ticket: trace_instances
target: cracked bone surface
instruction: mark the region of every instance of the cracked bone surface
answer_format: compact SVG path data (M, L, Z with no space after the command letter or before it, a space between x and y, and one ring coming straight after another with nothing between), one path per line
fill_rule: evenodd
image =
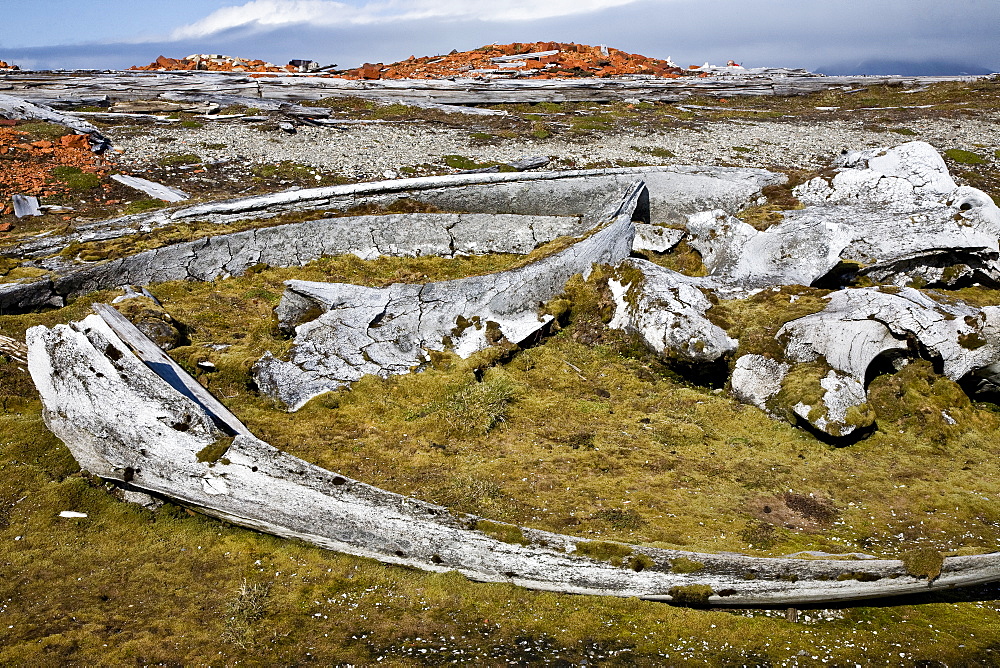
M761 169L685 166L666 166L507 174L476 174L413 178L296 190L154 211L78 226L70 233L34 239L10 248L8 254L29 258L40 258L57 252L71 242L100 241L144 232L168 225L193 221L225 223L253 218L263 219L294 211L328 210L343 211L362 204L387 205L402 197L450 211L497 214L503 213L545 216L576 216L591 209L594 202L620 191L637 178L645 181L649 190L647 219L657 223L682 223L688 214L708 209L721 209L737 213L759 195L762 188L784 182L787 177Z
M731 379L733 394L773 414L793 413L817 429L833 436L845 436L872 424L873 414L867 405L866 378L872 365L878 358L901 359L923 355L939 361L944 376L957 381L974 372L991 377L990 367L1000 360L1000 306L977 308L958 302L935 301L912 287L889 291L868 288L840 290L827 296L829 304L823 311L788 322L778 331L776 339L784 345L783 361L769 361L758 355L741 356ZM796 381L814 388L815 401L796 394L785 397L783 406L779 401L781 385L798 368L804 371Z
M792 284L812 285L845 263L855 266L858 272L880 282L903 286L916 279L925 284L953 285L959 281L996 283L1000 278L998 236L1000 232L1000 211L987 194L973 188L956 186L940 156L927 144L915 141L898 147L847 154L841 161L844 166L831 181L818 177L793 189L806 209L785 212L783 221L761 232L724 211L705 211L688 217L690 244L701 253L711 276L742 291Z
M893 147L844 152L834 164L837 172L830 181L820 176L796 187L792 192L805 204L866 204L903 211L930 206L961 205L965 199L974 197L982 192L968 187L959 187L952 178L943 159L933 146L925 142L915 141Z
M618 544L619 559L605 561L584 556L588 540L490 521L474 516L455 517L445 508L376 488L309 464L258 439L237 423L232 441L224 441L208 410L177 390L153 370L174 378L185 374L174 362L144 365L103 318L93 315L78 323L32 328L27 333L29 370L42 398L45 423L67 445L84 470L126 485L132 490L167 497L221 519L284 537L301 539L325 548L433 571L457 571L477 581L510 583L550 591L682 601L693 585L707 603L722 605L773 605L850 600L930 591L1000 579L1000 562L994 554L945 558L940 575L931 581L908 574L902 561L873 559L864 561L864 578L857 578L858 562L833 559L758 558L735 554L709 554ZM697 572L675 572L673 566L678 558L703 565ZM508 543L494 537L497 529L519 538ZM142 347L142 335L136 330L124 337Z
M738 342L727 335L725 331L708 320L705 314L713 305L698 287L710 284L705 280L686 276L641 259L629 259L618 265L608 282L615 304L615 313L607 327L632 331L638 334L649 348L661 355L689 362L714 362L737 348Z
M640 199L648 193L641 180L614 196L596 219L602 221L595 230L564 250L530 264L495 274L429 284L394 284L386 288L371 288L347 284L290 281L277 312L284 327L296 325L295 343L286 362L267 353L253 368L254 379L261 391L283 402L291 410L297 410L316 395L342 388L366 374L385 376L406 373L429 362L429 351L451 350L463 357L503 341L518 344L543 328L552 318L539 313L541 305L558 295L573 274L588 274L593 264L616 264L630 254L635 230L632 219ZM324 313L314 320L301 323L302 315L319 309Z
M59 257L38 264L54 272L55 277L28 284L0 285L0 308L10 312L23 311L43 305L61 304L62 299L126 284L144 284L175 280L210 280L223 275L241 275L249 268L261 263L273 266L297 266L325 255L353 254L363 259L373 259L382 255L395 256L436 255L446 257L492 253L528 254L538 245L562 236L580 234L586 227L580 216L525 216L513 214L430 214L414 213L339 217L249 230L174 244L79 269Z

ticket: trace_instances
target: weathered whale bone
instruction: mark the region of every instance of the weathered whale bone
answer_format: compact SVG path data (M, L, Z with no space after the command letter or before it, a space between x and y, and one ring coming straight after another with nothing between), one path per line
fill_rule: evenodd
M233 523L285 537L298 538L329 549L434 571L457 571L476 581L511 583L542 590L736 606L808 604L923 592L1000 580L1000 560L997 554L945 558L939 575L931 580L910 575L900 560L766 559L733 554L706 554L617 544L615 557L605 562L586 556L589 540L489 521L479 517L453 515L447 509L373 487L320 468L278 450L255 437L231 416L214 414L202 388L166 356L141 362L121 337L140 349L155 347L121 317L101 308L108 321L94 315L70 325L36 326L27 332L29 370L43 400L45 424L66 444L83 469L133 490L163 496ZM681 558L704 565L698 572L674 573L672 565ZM235 433L231 442L219 440Z
M801 210L785 212L783 221L762 232L724 211L710 211L691 215L688 220L689 242L699 252L712 277L720 283L747 291L786 285L814 285L845 264L853 265L858 273L885 283L904 285L918 278L925 284L953 284L962 279L995 284L1000 278L998 235L986 226L978 226L973 213L950 207L941 207L903 213L877 211L854 205L814 206ZM994 212L1000 222L1000 210L993 206Z
M699 287L711 285L710 281L687 276L641 259L628 259L618 265L608 282L616 307L614 315L607 327L636 332L651 350L665 357L673 357L684 362L713 362L736 350L738 342L727 335L725 331L708 320L705 314L713 305Z
M477 580L512 582L541 589L735 605L784 605L883 596L986 582L1000 578L997 554L945 559L940 577L928 581L908 574L900 561L870 560L859 573L858 561L759 559L737 555L711 555L620 545L616 564L585 558L588 541L469 517L453 518L444 508L401 497L319 469L263 443L121 317L99 308L115 330L94 316L81 323L29 330L29 366L42 397L47 424L68 446L85 469L140 490L164 495L236 523L352 553L434 570L457 570ZM619 325L634 328L648 338L711 359L728 354L732 343L704 324L707 304L689 289L713 290L717 278L690 279L637 260L621 266L615 278ZM937 305L947 311L937 317L896 304L897 310L921 325L929 340L919 342L922 351L953 359L952 372L988 370L996 343L994 319L964 311L964 305ZM826 397L852 393L847 371L836 372L827 357L838 359L807 336L798 340L790 333L807 318L788 324L786 354L796 364L829 363L835 377L817 379ZM736 371L752 380L762 368L782 377L791 364L745 354L736 364ZM644 320L630 306L643 300L676 309L670 318ZM773 378L743 385L746 397L763 397L762 406L772 396ZM706 567L696 574L672 573L671 562L681 557L701 562ZM702 346L690 336L671 338L667 329L693 330L703 326ZM601 227L572 248L579 248L633 215ZM828 339L830 327L844 329L844 320L835 318L816 329ZM959 347L982 351L970 360L946 338L956 334ZM884 354L904 353L883 335ZM633 208L641 208L641 191L632 190ZM375 329L386 317L377 315L364 326ZM838 419L828 407L823 418L829 423ZM219 440L224 434L235 435L233 442ZM455 322L459 335L470 329Z
M788 322L778 332L776 338L785 347L782 361L772 360L760 355L740 356L730 382L735 395L773 414L790 411L816 428L833 436L845 436L871 424L874 417L868 405L865 385L870 368L877 359L923 357L938 361L946 378L958 381L975 372L997 380L988 369L1000 359L1000 306L977 308L959 302L935 301L925 294L911 288L889 289L856 288L842 290L828 295L829 305L821 312ZM819 363L817 376L813 379L819 387L817 401L808 403L801 398L792 398L793 405L780 406L776 403L783 381L798 364Z
M959 208L975 199L979 205L990 198L980 191L966 186L959 187L952 178L942 157L929 143L914 140L895 147L844 152L834 164L836 172L832 179L817 177L793 189L793 194L805 204L860 204L903 211L936 206L953 206Z
M46 305L62 305L63 299L128 284L144 284L176 280L210 280L225 275L241 275L249 268L262 263L272 266L298 266L326 255L354 254L363 259L373 259L382 255L393 256L435 255L445 257L491 253L528 254L537 246L561 236L579 234L586 228L581 216L524 216L512 214L428 214L416 213L338 217L242 231L175 244L96 264L81 264L56 257L37 262L36 266L52 271L51 277L29 283L0 285L0 311L19 312Z
M7 255L26 258L41 258L58 252L71 242L99 241L145 232L167 225L192 221L223 223L251 219L264 219L292 211L345 210L364 204L388 205L404 197L448 211L497 214L503 213L548 216L574 216L591 210L593 203L620 191L636 178L646 181L650 199L639 206L649 214L642 219L657 223L683 223L687 215L707 208L738 212L758 197L763 187L785 182L786 176L759 169L686 166L667 166L522 173L472 174L413 178L296 190L154 211L80 225L70 233L37 238L2 250Z
M746 291L790 284L813 285L843 263L850 263L878 282L905 285L916 279L925 284L954 284L960 280L996 283L1000 278L998 237L1000 233L1000 210L986 193L970 187L956 185L940 155L925 142L912 142L893 148L848 153L839 160L839 170L830 182L819 176L793 189L807 209L785 212L783 221L761 232L723 210L697 213L688 218L689 243L701 253L707 268L718 281Z
M371 288L348 284L289 281L277 314L286 326L297 324L295 342L285 362L268 353L253 367L253 374L260 391L283 402L294 412L316 395L342 388L366 374L389 375L404 374L429 362L429 351L451 350L463 357L502 341L518 344L544 327L552 318L539 313L541 305L558 295L573 274L589 274L593 264L616 264L630 254L635 230L632 220L641 197L648 193L640 180L613 199L597 219L605 221L591 233L564 250L524 266L495 274L427 284L394 284L386 288ZM302 314L323 311L316 319L300 324Z

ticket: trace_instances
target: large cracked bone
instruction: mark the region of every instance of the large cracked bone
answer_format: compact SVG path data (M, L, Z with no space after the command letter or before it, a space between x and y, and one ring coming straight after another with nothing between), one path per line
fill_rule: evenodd
M981 191L965 186L959 187L952 178L942 157L929 143L915 140L895 147L845 152L834 165L838 172L831 178L818 177L796 187L792 192L805 204L855 204L906 211L938 206L953 206L961 209L963 204L982 205L991 200Z
M782 222L761 232L722 210L701 212L688 217L690 244L700 252L713 278L744 291L791 284L812 285L829 274L843 262L853 263L865 274L878 281L903 286L915 280L923 284L954 284L960 280L997 282L1000 278L998 237L1000 233L1000 210L986 193L966 186L957 187L940 155L925 142L911 142L897 147L847 153L839 162L840 169L831 181L819 176L795 188L793 192L808 208L785 212Z
M354 254L363 259L373 259L382 255L395 256L435 255L445 257L491 253L528 254L537 246L561 236L581 234L586 225L581 216L525 216L513 214L438 214L414 213L339 217L253 229L174 244L82 268L59 257L41 262L39 266L53 271L54 277L25 284L0 284L0 311L19 312L45 305L62 305L62 299L128 284L144 284L176 280L210 280L225 275L242 275L248 268L262 263L274 266L298 266L326 255Z
M504 213L546 216L575 216L592 209L593 203L622 190L637 178L646 181L650 199L641 206L650 215L642 217L656 223L682 223L689 213L718 208L733 212L741 210L758 197L762 188L783 182L786 177L764 170L698 166L665 166L523 173L473 174L413 178L295 190L160 210L78 225L70 233L33 239L3 250L6 255L37 259L57 252L70 243L106 240L149 231L163 226L192 221L224 223L255 218L267 218L294 211L345 210L362 204L389 205L402 196L443 210L496 214Z
M939 362L944 376L957 381L974 372L981 372L1000 361L1000 306L977 308L959 302L936 301L912 288L883 290L862 288L842 290L828 295L829 305L821 312L788 322L778 331L776 339L784 346L783 360L770 360L758 355L740 356L730 382L734 394L773 414L789 410L818 429L833 436L848 436L858 429L870 425L873 417L868 409L865 385L871 364L881 356L926 357ZM812 364L819 398L814 402L795 397L788 399L789 405L778 407L775 402L785 378L800 365Z
M672 357L689 362L713 362L736 349L738 342L727 335L724 330L709 321L705 314L713 305L699 287L709 284L703 280L686 276L641 259L630 259L623 262L616 268L608 282L616 307L613 319L607 324L610 328L632 331L638 334L650 349L666 357Z
M290 281L278 311L283 322L298 324L300 314L319 308L323 313L316 319L297 326L295 344L286 362L267 354L254 366L253 373L260 391L285 403L293 412L317 395L344 387L369 373L384 376L406 373L429 362L429 351L451 350L463 357L502 341L518 344L545 326L552 317L539 315L540 306L559 294L570 277L578 273L588 274L593 264L616 263L630 255L635 228L632 218L645 187L640 180L613 199L601 217L605 222L586 237L562 251L525 266L494 274L429 284L395 284L385 288L371 288L347 284Z
M904 213L874 210L856 205L812 206L802 210L785 212L782 222L762 232L723 211L702 212L688 217L689 244L699 251L713 279L744 291L794 284L811 286L845 262L855 264L861 272L881 282L903 285L918 279L925 284L952 284L961 279L989 282L1000 282L1000 248L995 227L1000 226L1000 208L986 203L969 211L949 206L914 210Z
M125 342L98 316L90 316L78 324L32 327L27 334L29 369L42 398L45 423L67 446L84 469L134 490L166 497L224 520L284 537L301 539L325 548L432 571L457 571L477 581L510 583L542 590L736 606L759 605L794 605L917 593L1000 580L1000 561L995 554L945 558L940 575L931 581L910 575L901 561L759 558L733 554L706 554L619 544L619 560L601 561L585 556L587 540L485 520L474 516L455 517L445 508L396 494L335 474L280 451L239 428L231 443L222 443L216 461L207 461L206 449L218 448L221 435L206 410L166 382L132 354ZM674 572L672 566L678 558L704 565L698 572ZM174 375L185 374L176 364L168 363L162 372ZM498 534L519 537L510 543L496 538ZM125 337L134 341L142 336L137 330Z

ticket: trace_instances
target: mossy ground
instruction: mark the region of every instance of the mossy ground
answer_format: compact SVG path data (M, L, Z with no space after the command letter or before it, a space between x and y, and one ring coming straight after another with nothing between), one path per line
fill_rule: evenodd
M328 258L298 270L265 269L216 283L169 283L151 287L191 340L171 354L191 371L200 360L214 361L218 371L197 376L261 437L298 456L366 482L496 520L578 535L599 546L633 543L673 548L778 555L806 549L909 557L918 569L933 570L912 554L989 552L1000 538L997 414L955 396L952 385L915 363L873 390L881 428L870 439L839 449L700 386L685 383L622 334L601 329L607 307L594 283L572 282L560 332L502 362L485 355L465 361L443 354L426 372L384 380L367 376L350 390L321 396L291 416L255 393L249 383L248 367L264 350L285 351L271 315L284 279L293 275L380 285L399 280L438 280L503 268L524 259L503 256L454 260ZM438 660L525 661L540 656L614 663L719 663L754 656L756 662L788 660L803 649L818 660L848 662L863 645L867 656L955 661L988 654L1000 639L1000 616L992 599L849 608L804 626L758 613L737 614L630 601L559 596L396 568L258 534L167 506L154 514L117 500L101 482L82 475L64 447L46 431L26 373L4 361L0 496L0 558L11 577L0 580L0 662L189 663L231 661L326 662L421 664ZM0 332L19 338L26 326L80 319L103 292L52 312L0 318ZM777 292L729 313L746 331L789 305ZM87 512L86 519L57 518L62 509ZM617 553L609 556L632 568L632 559ZM485 392L482 411L471 392ZM812 311L805 294L794 303Z
M463 361L443 354L423 373L384 380L367 376L350 390L321 396L291 416L254 392L247 370L266 349L281 355L291 343L278 333L272 313L288 277L374 284L454 278L509 268L525 258L500 256L456 260L327 258L297 270L261 268L242 277L206 283L169 283L150 287L190 340L172 354L263 438L296 455L366 482L496 520L578 535L597 545L634 544L770 556L815 549L838 554L859 551L905 559L915 573L933 578L939 554L991 552L1000 538L997 408L968 401L960 389L920 361L872 382L870 397L878 429L867 440L839 449L696 383L650 356L633 338L605 329L609 304L596 282L574 281L558 305L562 328L533 348ZM675 607L637 600L557 595L392 567L241 529L168 504L155 513L122 502L101 482L81 473L66 448L45 429L30 379L22 367L0 358L0 665L197 665L507 663L662 665L995 665L1000 644L1000 608L997 585L932 597L809 612L790 623L781 611L723 611ZM937 104L935 112L960 114L996 103L996 83L983 82L971 103L966 88L944 84L914 95L890 88L860 93L729 101L732 111L681 111L669 105L536 105L534 119L483 123L483 142L519 133L595 132L640 120L681 126L707 119L820 114L814 106L841 106L847 116L866 106ZM766 352L782 322L822 309L824 291L798 287L715 305L708 314L740 340L743 352ZM0 315L0 333L20 339L27 326L79 320L113 292L81 298L65 308L22 316ZM195 228L117 248L93 248L109 257L203 233ZM684 248L656 260L694 274L703 269L696 252ZM1000 304L1000 292L969 287L950 294L980 306ZM346 102L343 112L406 116L410 109L375 109L362 102ZM602 117L574 123L555 115L590 110ZM885 112L885 124L902 125L915 111ZM495 522L482 526L517 543L520 537ZM87 519L58 518L63 509L87 512ZM693 605L703 601L704 590L684 590ZM989 180L993 163L973 166ZM622 553L623 568L643 565ZM206 359L217 372L195 370ZM773 211L757 211L765 227Z

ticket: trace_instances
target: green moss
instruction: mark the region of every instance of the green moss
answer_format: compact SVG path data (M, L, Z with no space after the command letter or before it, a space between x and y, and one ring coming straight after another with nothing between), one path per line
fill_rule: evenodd
M825 416L826 408L823 401L826 391L820 384L832 369L823 358L812 362L793 365L781 383L781 390L768 402L773 409L781 412L791 422L796 421L796 416L792 409L799 404L803 404L810 409L808 418L810 422L814 422Z
M976 153L961 149L948 149L943 152L944 156L957 163L961 164L972 165L985 164L986 160Z
M204 127L204 124L200 122L192 120L184 120L180 122L180 126L186 129L195 129Z
M701 562L684 557L678 557L671 560L671 569L674 573L685 574L695 573L701 571L705 568L705 564Z
M908 574L916 578L925 578L932 583L941 573L944 562L944 556L938 551L932 548L916 548L903 553L901 559Z
M656 567L656 562L651 558L643 554L637 554L628 559L627 566L630 569L636 572L640 572L654 568Z
M167 201L151 198L135 200L127 205L122 212L123 215L132 215L162 208L168 205Z
M448 431L455 436L485 435L502 424L507 420L511 406L519 397L521 390L506 373L497 369L491 369L486 373L482 382L471 379L449 392L442 398L427 405L418 415L434 415L448 427Z
M63 166L57 166L52 169L51 173L54 178L68 186L72 190L81 191L94 189L100 185L100 177L96 174L88 172L83 172L79 167Z
M757 229L762 231L783 221L785 211L803 209L804 205L795 197L792 191L794 187L813 177L815 173L798 170L790 170L786 172L788 179L784 184L767 186L761 190L766 199L766 203L753 205L738 213L737 217Z
M197 460L200 462L213 464L219 461L228 450L234 442L234 438L230 437L223 437L212 444L205 446L202 450L197 453Z
M847 410L843 421L846 427L865 428L872 426L875 422L877 416L872 406L868 403L850 406Z
M349 182L349 180L337 174L326 172L320 169L291 161L283 161L276 163L272 163L252 166L251 173L259 180L269 182L292 182L311 187L320 186L339 185Z
M679 242L669 253L656 256L653 261L667 268L689 276L699 277L708 275L708 270L704 264L700 253L684 239Z
M73 131L62 125L44 122L26 122L17 124L17 130L28 134L31 139L36 140L47 140L52 141L68 134L72 134Z
M672 602L682 605L691 606L704 606L709 604L709 598L716 593L710 585L686 585L672 587L668 592L672 599Z
M441 157L442 162L449 167L460 170L470 170L483 168L492 166L496 163L480 163L464 156L449 154Z
M576 544L576 553L598 561L604 561L616 566L622 566L627 558L633 555L633 550L630 546L612 542L604 541L582 541Z
M958 341L961 346L969 350L975 350L987 344L989 342L978 332L969 332L971 333L959 334Z
M646 523L638 512L630 508L625 510L617 509L603 509L594 515L599 519L603 520L609 523L612 528L620 530L634 530L639 528ZM593 447L593 434L582 434L577 436L583 436L587 447ZM580 444L574 445L571 442L571 447L579 448Z
M499 541L512 544L529 545L531 541L525 537L520 527L514 525L497 523L481 519L476 521L474 528Z
M973 423L969 412L971 405L968 397L958 384L936 373L931 362L915 359L896 373L879 376L870 383L868 390L869 403L875 411L880 428L889 433L908 432L919 433L930 443L944 443L960 430L954 422L964 423L966 428Z

